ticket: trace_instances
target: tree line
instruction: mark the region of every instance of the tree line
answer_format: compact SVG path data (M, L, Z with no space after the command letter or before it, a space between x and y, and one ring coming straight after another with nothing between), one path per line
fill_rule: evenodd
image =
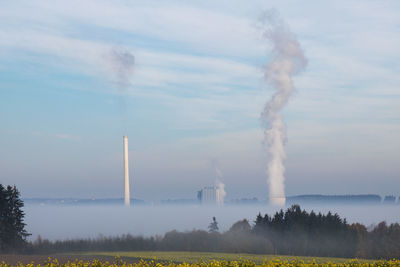
M262 217L260 213L256 218L252 233L262 236L270 241L274 249L274 253L280 254L314 256L343 257L374 258L400 258L400 225L396 223L388 225L383 221L370 231L368 231L366 226L359 223L348 224L346 220L341 218L338 214L333 214L329 212L326 214L316 213L312 211L308 213L297 205L293 205L284 212L282 210L271 217L266 214Z

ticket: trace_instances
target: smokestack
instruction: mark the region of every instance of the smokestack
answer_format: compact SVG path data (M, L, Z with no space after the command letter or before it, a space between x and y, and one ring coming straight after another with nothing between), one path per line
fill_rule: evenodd
M124 155L124 169L125 187L125 204L126 206L130 206L130 192L129 173L129 169L128 150L128 138L127 136L123 136Z

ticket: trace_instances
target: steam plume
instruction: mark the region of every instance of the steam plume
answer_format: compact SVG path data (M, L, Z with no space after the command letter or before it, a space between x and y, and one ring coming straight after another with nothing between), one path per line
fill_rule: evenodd
M263 37L272 43L273 49L273 55L271 61L266 65L265 76L267 82L276 90L269 102L265 106L261 118L265 125L265 142L268 146L269 159L268 162L269 194L270 202L274 205L285 205L284 165L283 162L286 157L284 146L286 139L286 129L283 116L281 112L294 90L292 77L298 73L306 67L307 62L302 49L294 34L290 32L286 24L279 17L275 10L265 12L262 16L260 21L263 28Z
M214 168L216 177L215 183L216 191L216 201L218 206L223 206L224 204L224 199L226 195L225 186L225 184L221 181L223 177L222 171L220 170L218 161L217 159L213 159L211 162Z
M216 180L216 186L217 204L219 206L223 206L224 204L224 199L226 195L225 186L220 180Z

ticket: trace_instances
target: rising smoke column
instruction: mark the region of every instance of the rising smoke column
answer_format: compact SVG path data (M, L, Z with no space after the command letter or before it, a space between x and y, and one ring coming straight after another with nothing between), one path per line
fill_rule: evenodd
M226 195L225 186L226 185L219 180L216 180L216 191L217 201L217 205L222 207L224 204L224 199Z
M111 50L107 58L109 62L111 68L115 76L117 87L122 91L127 89L130 85L135 63L135 57L128 49L120 47L116 47Z
M133 76L134 69L135 63L135 58L133 54L126 48L122 47L113 47L104 57L110 72L113 78L113 83L116 89L119 96L119 102L121 109L121 113L125 115L126 111L126 103L125 96L126 98L128 88L131 86L131 80Z
M267 168L269 180L269 193L270 203L274 205L285 205L284 165L283 162L286 157L284 146L286 139L286 129L283 116L281 112L294 90L292 77L297 74L306 67L307 62L302 49L294 34L290 32L287 25L281 20L275 10L264 12L260 20L263 32L263 37L269 41L273 47L273 55L265 70L265 77L268 83L273 87L275 91L272 97L265 106L261 116L261 118L265 126L265 142L268 146L269 159Z
M216 194L216 201L218 206L223 206L224 204L224 199L226 195L225 186L225 185L222 181L223 176L222 172L219 167L219 163L217 159L212 159L211 163L215 171L216 178L215 182Z
M134 69L135 63L135 58L133 54L126 48L122 47L114 47L106 54L104 58L114 80L114 84L117 90L118 95L118 99L121 115L121 120L125 133L127 133L127 129L128 121L126 113L126 96L128 92L128 89L131 85L131 80L133 76Z

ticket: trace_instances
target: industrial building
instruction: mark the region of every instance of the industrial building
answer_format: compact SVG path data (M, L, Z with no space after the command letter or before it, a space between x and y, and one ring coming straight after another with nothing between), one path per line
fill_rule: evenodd
M224 196L221 192L221 189L217 186L206 186L198 192L197 197L199 202L203 205L215 205L222 206L224 202Z

